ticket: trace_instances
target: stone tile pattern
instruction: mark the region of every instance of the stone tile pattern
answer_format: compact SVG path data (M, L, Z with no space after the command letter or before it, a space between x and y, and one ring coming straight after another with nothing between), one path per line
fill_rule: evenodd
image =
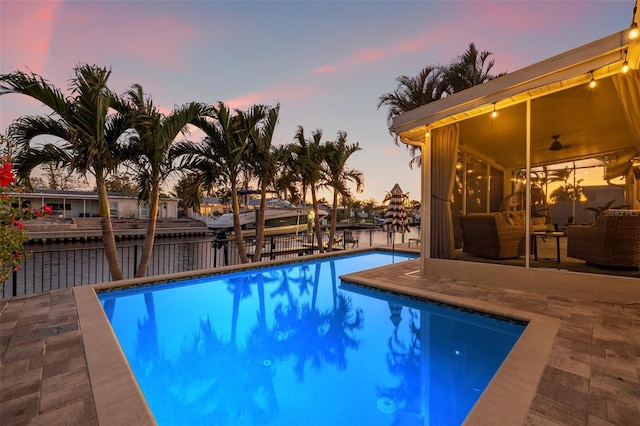
M19 297L0 301L0 358L1 362L0 379L0 425L98 425L97 416L78 322L75 302L71 288L25 297Z
M416 269L414 262L402 262L387 268L363 272L377 281L395 285L399 291L406 287L417 287L444 295L474 299L513 309L517 309L560 319L561 324L525 421L525 425L621 425L640 425L640 301L633 294L627 303L614 303L545 294L533 289L504 288L440 278L404 276ZM87 425L98 424L77 319L77 313L71 290L62 290L34 296L0 301L0 343L2 367L0 379L0 424L78 424Z

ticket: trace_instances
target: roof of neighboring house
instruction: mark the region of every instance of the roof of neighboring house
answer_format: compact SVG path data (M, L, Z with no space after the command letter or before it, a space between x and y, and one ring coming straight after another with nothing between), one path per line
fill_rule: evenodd
M50 197L76 199L97 199L97 191L67 191L43 189L38 189L33 192L11 193L10 195L14 197L30 198L37 197ZM109 198L116 199L138 199L137 194L128 194L108 191ZM178 198L165 197L162 196L159 198L166 201L171 200L178 200Z

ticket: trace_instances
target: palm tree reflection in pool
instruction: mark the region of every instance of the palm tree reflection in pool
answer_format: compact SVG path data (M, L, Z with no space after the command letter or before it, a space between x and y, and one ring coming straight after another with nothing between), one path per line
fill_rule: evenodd
M183 342L176 358L172 359L163 353L162 344L157 341L158 332L152 293L145 293L147 317L138 322L136 356L133 368L143 386L167 390L163 392L144 393L157 418L161 423L185 424L184 413L188 412L190 417L211 425L246 424L266 424L277 418L280 410L279 395L273 380L277 368L292 364L294 373L300 382L305 381L305 369L312 368L317 371L329 365L343 370L348 366L347 350L357 350L360 343L355 333L363 326L363 310L353 307L350 297L345 292L338 292L334 282L333 306L329 309L318 309L316 305L320 265L302 267L256 274L227 280L228 291L234 296L231 323L231 337L227 341L220 332L225 328L224 324L213 324L208 317L201 319L196 328ZM242 301L252 295L253 286L257 287L259 302L255 325L248 331L245 342L237 333ZM279 286L268 295L273 299L280 299L274 308L272 325L266 322L265 284ZM314 292L310 302L302 302L294 293L309 295L310 286Z

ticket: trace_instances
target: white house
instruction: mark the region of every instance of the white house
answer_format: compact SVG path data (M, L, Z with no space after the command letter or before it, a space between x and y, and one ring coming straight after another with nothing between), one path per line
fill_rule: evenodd
M99 216L98 199L97 193L92 191L71 191L37 190L37 192L29 193L14 193L9 195L17 200L19 205L23 207L29 206L33 208L40 208L48 205L53 209L54 215L64 218L77 218ZM149 217L149 210L147 202L139 203L136 196L109 192L110 213L112 218L132 218L143 219ZM178 199L161 197L159 207L158 218L178 218Z

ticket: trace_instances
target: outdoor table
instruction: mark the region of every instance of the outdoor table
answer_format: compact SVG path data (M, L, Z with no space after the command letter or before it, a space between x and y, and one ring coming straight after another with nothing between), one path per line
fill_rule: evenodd
M567 236L564 232L533 232L532 234L533 238L532 243L533 243L534 259L538 261L537 244L538 237L542 237L543 239L547 237L554 238L556 239L556 260L559 264L561 262L560 251L560 238Z

